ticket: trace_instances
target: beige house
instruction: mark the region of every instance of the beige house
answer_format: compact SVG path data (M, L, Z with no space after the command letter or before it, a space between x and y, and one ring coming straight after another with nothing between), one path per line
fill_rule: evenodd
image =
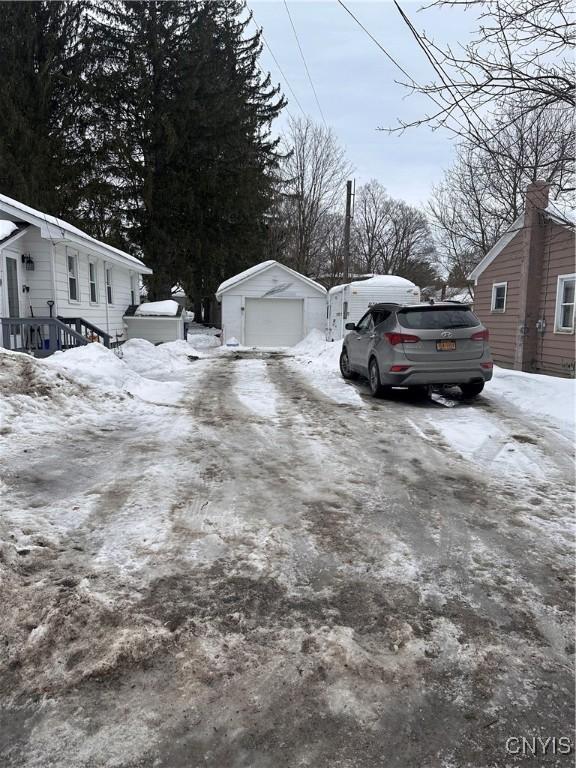
M504 367L559 376L574 376L575 370L575 220L573 214L562 210L549 201L549 184L536 182L527 187L524 211L472 272L469 278L475 282L474 310L490 331L490 341L495 363Z

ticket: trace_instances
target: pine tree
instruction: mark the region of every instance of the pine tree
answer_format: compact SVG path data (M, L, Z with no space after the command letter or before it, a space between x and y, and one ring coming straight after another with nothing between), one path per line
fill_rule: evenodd
M198 305L202 298L211 295L223 277L261 258L265 236L264 218L271 201L271 176L276 164L276 141L270 138L270 124L285 103L256 65L261 48L259 36L246 36L248 19L243 2L120 2L113 0L97 6L94 36L96 43L95 100L101 146L107 147L108 165L104 176L115 180L120 216L135 247L155 272L148 285L150 298L166 298L175 282L181 282Z
M90 51L84 31L85 25L84 4L80 2L2 2L0 9L0 192L47 212L76 221L81 193L88 172L87 168L91 155L86 133L85 67Z

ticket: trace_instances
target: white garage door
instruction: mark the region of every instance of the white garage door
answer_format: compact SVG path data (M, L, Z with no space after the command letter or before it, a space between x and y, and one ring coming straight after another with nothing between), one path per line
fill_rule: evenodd
M285 299L247 299L245 303L245 346L291 346L299 342L303 337L303 300Z

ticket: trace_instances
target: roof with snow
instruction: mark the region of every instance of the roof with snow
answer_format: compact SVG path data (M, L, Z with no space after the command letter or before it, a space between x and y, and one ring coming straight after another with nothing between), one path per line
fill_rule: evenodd
M12 219L16 224L24 222L38 226L42 237L53 242L68 242L85 247L114 261L120 262L143 274L151 274L152 270L145 266L142 261L128 253L95 239L76 227L54 216L49 215L28 206L0 193L0 218Z
M222 294L234 286L267 270L275 266L279 267L291 275L307 283L325 295L326 290L322 285L283 264L274 260L268 260L251 267L221 283L216 292L216 297L219 301Z
M384 287L393 288L395 287L409 289L417 289L417 286L412 282L402 277L394 275L375 275L367 279L355 281L333 287L330 291L331 294L336 293L349 286L356 288L360 286L367 286L368 289L376 287Z
M182 313L182 305L171 299L153 302L146 302L138 306L135 311L135 316L176 317Z

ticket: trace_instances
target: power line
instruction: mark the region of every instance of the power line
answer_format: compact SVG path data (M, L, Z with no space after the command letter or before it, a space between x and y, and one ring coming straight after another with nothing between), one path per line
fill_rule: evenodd
M501 154L505 157L509 157L509 152L473 108L469 105L471 110L482 123L488 132L504 151L500 153L488 144L485 138L479 133L458 101L454 99L452 103L443 103L437 99L430 93L422 88L416 80L408 73L372 34L346 5L342 0L336 0L363 30L400 72L406 76L413 87L421 91L442 110L430 119L438 117L444 113L447 117L440 123L446 125L446 120L451 119L464 133L462 134L450 126L446 126L458 135L465 136L471 134L490 151L496 154ZM429 53L421 41L417 32L396 1L394 0L395 4L403 19L420 45L424 50L430 62L443 81L451 96L451 87L455 90L468 105L466 97L459 93L456 85L451 81L446 73L442 70L443 74L449 80L450 86L446 83L436 66L441 67L438 63ZM451 111L455 105L463 112L468 128L456 118Z
M328 128L317 94L303 52L290 12L286 0L284 0L284 6L286 10L300 53L307 75L310 84L323 122L325 127Z
M371 39L385 55L396 67L400 71L409 79L414 86L419 86L412 77L391 55L371 33L354 14L341 0L337 0L338 2L344 9L355 21Z
M253 22L259 32L266 47L273 59L278 69L293 97L293 98L305 118L306 114L296 95L296 94L283 70L282 69L271 47L265 37L263 32L263 28L256 21L253 11L251 10Z
M453 101L453 106L457 107L462 113L467 124L473 136L486 146L489 151L494 151L493 147L488 147L486 139L480 135L459 100L453 96L452 91L453 89L459 98L465 103L481 124L489 135L501 148L505 157L509 157L509 149L500 141L495 133L478 113L475 108L469 101L466 95L462 93L446 71L425 44L421 36L417 31L411 21L396 0L393 1L398 11L430 63L450 95ZM514 143L518 143L517 139Z

